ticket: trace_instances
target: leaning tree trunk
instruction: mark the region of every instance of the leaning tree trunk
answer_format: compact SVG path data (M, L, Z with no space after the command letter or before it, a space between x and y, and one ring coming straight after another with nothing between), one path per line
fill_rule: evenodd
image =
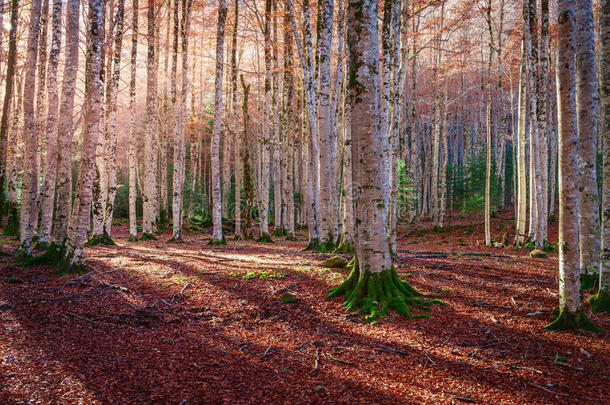
M580 293L579 245L578 232L579 203L578 198L578 170L577 166L578 150L577 118L575 96L575 75L574 71L575 55L575 17L574 0L560 0L558 4L558 37L557 76L559 139L559 251L559 314L556 319L544 328L551 329L579 329L598 330L585 315Z
M411 306L427 307L420 294L406 282L400 280L392 262L388 244L387 219L388 213L387 198L390 185L388 176L378 155L389 150L388 135L383 133L380 123L379 57L377 23L377 9L375 0L349 0L348 13L348 37L350 65L349 70L349 101L352 106L352 139L353 169L355 185L356 255L352 272L342 284L331 291L330 296L346 295L346 300L344 305L348 310L358 308L360 313L367 314L366 321L376 321L380 315L385 317L389 307L408 317L412 317Z
M600 71L601 75L600 88L602 105L601 114L603 157L602 209L601 257L599 285L598 291L590 300L593 311L610 313L610 0L600 0L600 33Z
M78 70L79 58L79 24L80 0L71 0L67 3L66 20L67 27L66 34L66 54L64 67L62 88L57 131L57 166L56 203L55 221L53 225L53 240L54 248L63 247L66 241L72 196L72 138L74 130L73 112L74 108L75 84Z
M578 149L578 174L579 208L580 215L578 219L581 280L585 289L592 288L599 275L600 252L599 223L599 209L596 166L598 119L598 94L596 70L595 39L592 0L575 0L576 10L576 57L575 61L576 73L576 94Z
M222 219L221 215L222 209L221 181L220 164L220 140L222 128L223 100L223 67L225 26L227 10L225 0L219 0L216 49L215 101L213 126L211 154L212 178L212 193L213 205L212 209L213 233L210 244L226 244L222 229Z
M38 184L37 143L37 136L34 103L36 76L36 65L38 54L38 47L41 7L41 0L32 0L29 24L29 33L26 57L25 86L23 99L24 125L23 136L25 149L23 178L21 192L20 239L19 253L28 257L31 253L31 244L35 229L35 218L38 214L36 208Z
M7 59L7 64L5 80L4 97L2 108L2 116L0 122L0 190L4 190L6 178L7 160L7 140L9 128L9 120L11 113L11 106L14 94L13 90L15 82L15 73L17 50L17 34L19 10L19 0L11 0L11 7L10 28L8 41L9 47ZM5 233L16 234L18 230L18 219L16 214L17 206L9 202L9 220L5 229ZM4 202L4 192L0 192L0 212L3 212ZM0 223L3 221L0 215ZM9 226L12 220L12 226Z
M146 114L146 131L144 143L144 181L142 237L143 240L150 239L154 239L153 230L156 213L155 207L157 188L156 145L154 144L155 138L155 113L156 83L155 44L155 0L148 0L147 20L148 22L147 32L148 30L147 75Z
M104 0L89 0L87 54L85 76L85 100L83 126L84 130L76 191L66 246L66 250L61 268L69 271L83 269L82 261L83 250L89 228L93 181L95 166L95 149L100 130L101 94L102 87L100 72L104 50Z
M137 189L137 176L136 172L137 160L137 142L135 108L136 87L138 32L138 27L139 7L138 0L132 0L132 40L130 65L131 69L130 74L130 88L129 92L130 96L129 107L130 117L128 161L129 169L129 239L133 241L137 240L137 215L136 211Z
M58 105L57 72L61 43L61 26L62 4L62 0L53 0L52 29L52 39L51 50L49 55L47 79L48 102L46 132L47 140L46 165L43 185L40 198L41 202L41 209L42 213L37 248L41 249L48 248L50 238L53 216L55 189L57 174L57 119Z

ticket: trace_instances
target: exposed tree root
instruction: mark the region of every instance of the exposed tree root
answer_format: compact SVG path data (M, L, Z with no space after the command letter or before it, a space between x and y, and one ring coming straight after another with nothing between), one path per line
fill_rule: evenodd
M601 330L590 321L586 316L583 307L578 312L574 313L570 312L565 309L561 310L557 318L543 328L549 330L583 330L595 332L601 332Z
M591 304L591 309L595 312L603 312L610 313L610 293L606 290L600 289L596 294L588 298L587 302Z
M212 238L208 243L208 245L212 246L227 245L227 242L224 236L223 237L222 239L216 239Z
M105 245L110 246L114 246L115 244L111 237L109 236L105 230L104 230L103 234L99 235L95 235L90 238L85 244L85 246Z
M342 304L348 311L355 310L359 313L365 315L365 321L374 323L378 322L379 318L387 316L389 307L393 309L398 313L410 319L417 317L427 317L429 314L414 314L413 309L428 311L430 306L434 303L444 303L439 300L424 300L424 296L416 290L407 282L400 280L398 274L393 266L379 273L373 273L367 270L361 273L355 260L352 271L343 283L330 291L328 297L346 296L346 301Z
M333 253L338 254L353 254L355 251L353 245L349 239L345 238L345 236L343 236L339 244L333 252Z
M268 233L265 232L261 233L261 234L257 240L257 242L264 243L273 243L273 241L271 237Z

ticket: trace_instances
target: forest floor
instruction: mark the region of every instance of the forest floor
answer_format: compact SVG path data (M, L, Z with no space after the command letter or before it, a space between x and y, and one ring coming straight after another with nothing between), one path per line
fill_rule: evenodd
M128 243L125 225L116 227L116 246L86 248L88 274L59 276L46 266L23 269L6 256L0 264L0 404L109 403L123 404L284 403L414 403L572 403L608 404L610 382L610 316L587 313L604 332L579 334L543 330L557 301L557 253L545 259L530 259L528 250L482 247L482 226L462 221L436 233L429 222L401 226L397 266L400 275L424 293L440 294L447 305L433 305L429 318L410 320L392 313L378 325L371 325L343 310L341 298L326 299L327 292L347 275L348 270L325 269L319 264L331 255L302 252L307 237L301 233L297 242L276 241L272 244L230 241L226 247L206 247L207 235L188 233L184 244L168 244L169 232L155 241ZM492 230L499 237L511 228L510 219L494 218ZM17 243L4 236L0 245L5 252L13 252ZM296 302L286 304L278 298L287 291L297 296ZM490 252L492 256L472 255L476 252Z

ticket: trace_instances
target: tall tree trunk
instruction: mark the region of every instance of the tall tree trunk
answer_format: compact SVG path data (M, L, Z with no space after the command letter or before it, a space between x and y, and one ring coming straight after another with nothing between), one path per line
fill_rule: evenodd
M377 23L377 4L375 0L349 0L348 13L348 39L350 59L349 100L353 107L352 124L352 146L354 182L358 185L355 191L356 243L356 256L352 272L342 284L331 291L330 296L346 295L346 301L344 305L348 310L359 308L359 313L367 314L365 321L376 321L378 317L387 315L388 308L392 308L401 314L411 318L412 314L410 306L424 306L423 301L415 297L419 295L409 284L400 280L393 266L389 250L387 226L388 206L389 179L382 163L377 157L381 151L387 151L389 146L387 133L383 133L380 123L381 105L379 83L379 57Z
M282 216L282 192L283 182L282 177L285 170L283 159L282 142L282 132L280 126L280 116L279 105L280 101L279 86L278 42L277 29L278 31L277 16L277 0L273 0L272 4L273 8L272 12L273 16L272 35L272 112L273 134L272 138L273 154L273 175L274 197L274 235L281 236L285 234L284 222Z
M144 143L144 179L143 212L142 239L154 239L153 231L156 214L155 206L157 190L156 161L155 128L156 71L155 56L155 0L148 0L147 15L147 20L148 24L147 29L148 35L147 40L148 44L147 61L146 126L146 131Z
M237 44L237 32L239 24L239 1L234 0L234 16L232 37L231 58L231 91L232 119L234 131L234 137L235 141L234 148L235 191L235 202L234 211L235 225L234 238L237 240L242 238L242 224L241 201L241 195L242 181L244 169L242 158L242 154L243 142L238 130L239 122L239 116L237 102L237 60L236 56Z
M57 172L56 195L56 206L55 221L53 225L53 240L55 248L64 246L66 241L69 218L72 201L72 140L74 129L73 114L76 83L79 61L79 26L80 0L69 0L66 13L67 28L66 33L66 54L64 66L63 79L57 131Z
M240 76L243 90L243 143L242 154L241 158L243 163L244 177L244 185L245 205L243 239L252 239L252 213L254 196L254 192L252 178L252 171L249 156L249 141L248 137L249 123L248 100L250 85L246 85L243 76Z
M295 127L295 98L293 70L293 32L290 25L290 17L288 7L284 11L284 22L283 26L284 44L283 88L284 92L283 97L283 132L282 141L283 177L283 194L282 201L283 207L282 211L285 212L283 224L286 236L286 240L296 240L295 236L294 177L295 169L294 171Z
M597 312L605 312L610 313L610 0L600 0L600 19L599 23L600 29L600 92L602 104L601 109L601 120L603 156L602 210L601 255L599 286L598 292L591 299L592 309Z
M100 73L104 51L104 0L89 0L87 54L85 76L86 80L85 89L85 99L83 127L84 128L80 162L75 197L66 245L66 251L62 266L68 270L77 270L83 267L82 260L83 250L87 235L91 206L93 181L95 166L95 149L100 130L101 106L102 102L101 95L102 85Z
M47 144L47 134L45 128L46 121L45 114L47 106L47 80L46 76L47 70L47 52L48 32L49 10L49 0L42 0L42 6L40 20L39 42L38 46L37 71L36 78L37 82L35 114L37 137L37 161L39 180L44 178L45 160ZM36 211L38 211L40 200L38 193L36 196ZM34 216L34 229L36 230L38 223L38 215Z
M518 187L517 194L517 216L515 246L520 246L525 242L526 230L527 196L526 170L525 159L525 147L526 143L525 136L526 132L527 92L526 48L525 41L525 33L522 41L521 52L521 63L519 83L518 112L518 126L516 148L517 170L517 183ZM528 17L526 8L527 0L524 0L524 6L523 17L526 22Z
M175 0L173 8L173 36L170 81L171 103L171 114L173 122L173 127L170 123L171 132L173 135L173 165L172 216L173 224L172 237L172 241L179 242L182 240L182 227L183 221L182 217L183 197L184 180L185 154L185 141L184 134L179 131L179 127L180 112L178 111L177 96L177 68L179 33L179 0Z
M538 205L538 215L539 219L538 238L541 246L548 240L548 204L549 187L548 174L549 167L548 160L548 150L549 146L548 141L548 108L549 104L547 100L549 91L549 33L548 29L549 25L549 0L541 0L541 24L540 47L540 54L537 95L538 121L539 128L538 133L538 158L540 174L539 180L541 201Z
M213 205L212 209L213 229L211 244L226 244L222 230L222 219L221 215L222 209L221 179L220 166L220 140L222 129L223 99L223 69L225 26L227 10L225 0L219 0L216 46L215 102L211 153L212 179L212 193Z
M489 49L487 73L487 110L486 147L487 151L486 156L485 207L485 242L486 246L491 246L490 213L491 215L491 183L492 143L492 120L493 116L492 95L492 80L491 75L494 47L494 39L491 14L492 10L492 0L488 0L486 14L489 36Z
M544 328L551 329L597 329L586 317L581 301L580 288L579 250L578 231L579 203L577 190L579 185L577 164L578 152L577 115L575 97L575 75L574 71L575 55L575 15L574 0L558 0L558 50L556 71L557 75L559 136L559 247L559 314L557 318Z
M124 8L125 0L118 0L118 5L116 15L114 19L115 30L114 34L113 65L112 75L110 79L109 109L108 114L109 127L105 158L105 165L107 184L107 200L105 205L104 224L104 235L107 243L112 243L111 236L111 231L114 213L115 198L117 191L117 175L116 158L117 136L117 109L121 62L124 18Z
M38 52L41 6L41 0L33 0L31 4L26 59L25 84L23 100L24 122L23 137L25 146L23 179L22 184L20 226L20 243L19 250L20 254L27 256L31 254L31 243L34 235L37 215L36 205L38 189L37 139L34 102L36 77L36 67Z
M136 211L137 189L137 177L136 170L138 162L137 155L137 142L135 109L137 64L138 30L139 4L138 0L132 0L132 39L130 59L130 74L129 105L130 119L128 161L129 169L129 239L134 242L137 238L137 215Z
M11 5L10 28L8 42L9 47L7 59L7 66L5 80L4 98L2 108L2 116L0 122L0 212L4 212L5 198L4 190L6 178L7 158L7 140L9 128L9 120L11 113L11 104L14 96L13 91L15 80L15 73L17 50L17 34L19 10L19 0L12 0ZM9 202L9 221L13 222L12 229L7 225L5 232L12 234L16 234L18 229L16 211L17 207ZM3 221L0 216L0 223Z
M57 174L57 123L58 103L57 72L61 43L61 34L62 0L53 0L52 29L52 42L49 57L47 78L48 98L48 104L46 130L47 138L46 167L44 171L44 181L40 197L42 215L37 247L41 249L48 247L50 240L54 206L55 189Z
M584 288L592 288L595 280L599 277L600 249L600 242L599 233L600 229L596 163L598 121L598 104L599 100L596 71L595 40L592 0L575 0L576 10L576 54L575 58L576 70L576 94L578 149L578 161L579 209L580 215L578 219L581 276Z
M320 251L332 251L336 244L336 235L332 234L333 224L333 216L331 208L331 194L333 190L332 184L331 151L331 139L332 135L331 120L330 85L330 71L334 0L319 0L318 8L319 16L318 23L317 60L318 75L317 90L317 120L319 152L318 157L319 161L320 225Z

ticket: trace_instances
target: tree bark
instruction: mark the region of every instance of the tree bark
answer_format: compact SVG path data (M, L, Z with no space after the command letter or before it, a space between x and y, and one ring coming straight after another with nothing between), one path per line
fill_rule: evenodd
M85 100L83 125L84 129L80 163L74 203L70 223L64 258L64 262L61 267L67 270L80 270L83 266L82 262L83 250L89 227L89 219L91 207L93 178L95 167L95 149L100 130L101 95L102 85L100 73L104 51L104 0L89 0L87 54L85 76L86 80L85 89Z
M136 117L135 110L136 87L138 34L138 28L139 6L138 0L132 0L132 39L130 61L130 74L129 105L130 118L128 159L129 171L129 240L136 241L138 233L137 226L136 199L137 201L137 173L136 169L138 164L137 153Z
M213 205L212 209L213 229L211 244L226 244L222 230L222 203L221 184L220 161L220 140L222 129L223 99L223 69L225 26L227 12L225 0L219 0L216 46L216 64L215 87L215 100L211 155L212 177L212 193Z
M580 285L578 225L579 208L578 193L578 170L577 166L578 152L577 115L575 97L575 15L574 0L558 0L558 35L557 76L559 139L559 241L559 315L553 322L546 326L547 329L588 329L595 330L596 328L586 317L581 301Z
M38 186L37 141L37 136L34 103L36 76L36 68L40 28L41 0L33 0L31 5L25 69L25 85L23 99L24 125L23 134L25 149L23 178L21 192L20 238L19 253L28 257L31 253L31 244L35 230L37 213L36 206Z
M576 10L576 26L575 30L576 50L575 62L576 72L576 94L578 149L578 175L580 214L578 220L581 278L589 282L582 284L586 289L593 286L591 281L599 277L600 246L599 201L598 196L596 162L598 122L598 105L599 101L596 70L595 41L592 0L575 0Z

